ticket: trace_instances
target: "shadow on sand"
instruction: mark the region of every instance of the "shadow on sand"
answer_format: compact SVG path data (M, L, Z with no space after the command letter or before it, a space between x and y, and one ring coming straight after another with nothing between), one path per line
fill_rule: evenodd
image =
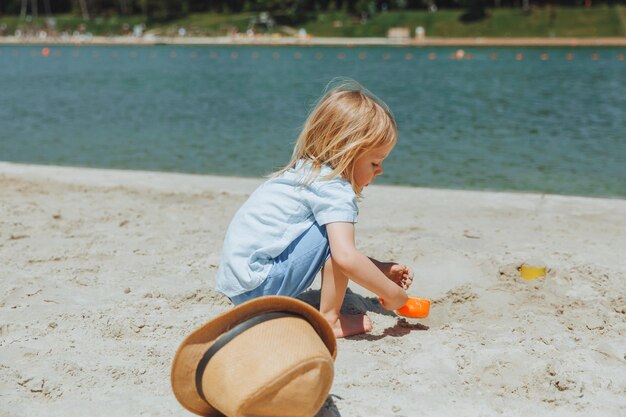
M377 335L365 334L348 337L351 340L359 340L374 341L382 339L386 337L401 337L413 331L421 331L428 330L430 327L417 323L410 323L405 319L398 316L394 312L384 309L376 297L364 297L353 292L348 287L341 312L347 314L364 314L372 312L397 318L396 324L383 330L382 334ZM342 398L334 394L330 394L325 403L315 417L342 417L335 403L335 399L342 400ZM320 304L320 290L309 290L296 297L318 309Z
M341 312L345 314L365 314L370 312L398 318L394 326L384 329L382 334L377 335L367 334L358 335L347 337L351 340L363 340L372 341L379 340L387 336L394 337L401 337L413 331L424 331L429 329L429 327L419 323L410 323L405 319L397 316L395 313L383 308L377 297L364 297L353 292L348 287L342 307ZM320 304L320 290L308 290L296 298L298 298L318 309Z
M342 417L334 401L335 397L340 400L343 398L333 394L329 394L328 398L320 410L315 417Z

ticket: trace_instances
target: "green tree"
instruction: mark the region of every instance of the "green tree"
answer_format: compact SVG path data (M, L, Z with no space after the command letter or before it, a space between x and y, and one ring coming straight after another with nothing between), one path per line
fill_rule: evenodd
M486 4L486 0L463 0L463 4L465 8L465 12L460 16L460 20L466 22L478 21L487 18Z

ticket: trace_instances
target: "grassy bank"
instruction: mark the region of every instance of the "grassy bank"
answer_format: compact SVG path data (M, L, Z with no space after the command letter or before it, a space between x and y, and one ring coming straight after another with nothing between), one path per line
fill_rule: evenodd
M517 9L493 9L488 11L488 18L475 22L465 23L460 20L463 11L442 10L435 13L421 12L392 12L377 14L365 23L355 21L342 14L327 14L319 15L317 21L311 21L303 26L309 32L319 36L385 36L389 27L408 27L412 33L417 26L424 26L427 36L450 37L472 37L476 36L493 37L535 37L570 36L591 37L626 36L626 29L623 22L626 18L621 18L625 13L624 7L606 7L590 9L562 8L535 8L528 12Z
M626 6L604 6L589 9L557 7L547 8L533 8L527 12L517 9L489 9L487 18L476 22L466 23L461 21L462 10L443 10L433 13L422 11L394 11L376 14L364 22L354 16L341 12L320 13L297 25L276 25L274 32L289 36L301 27L314 36L363 37L384 37L390 27L407 27L412 35L417 26L424 26L427 36L448 37L593 37L626 36ZM175 35L180 27L185 28L188 35L218 36L234 32L245 32L253 13L227 14L203 13L190 15L184 18L167 22L151 22L141 16L97 18L86 21L79 17L67 15L55 16L54 31L71 33L79 29L97 35L118 35L132 31L133 25L144 24L148 33L159 35ZM18 28L25 32L31 32L50 27L46 18L33 19L29 22L18 17L0 17L0 30L5 35L13 35Z

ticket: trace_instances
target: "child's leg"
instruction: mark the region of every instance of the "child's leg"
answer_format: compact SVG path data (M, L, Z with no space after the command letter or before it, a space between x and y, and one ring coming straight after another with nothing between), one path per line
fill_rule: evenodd
M364 314L348 315L339 313L348 287L349 278L335 265L331 255L327 260L322 270L322 279L320 305L320 312L331 325L337 338L369 332L372 328L371 320Z
M315 223L291 243L280 255L273 259L273 265L266 279L256 288L245 293L230 298L235 305L258 297L270 295L279 295L296 297L310 287L329 254L330 250L325 228Z

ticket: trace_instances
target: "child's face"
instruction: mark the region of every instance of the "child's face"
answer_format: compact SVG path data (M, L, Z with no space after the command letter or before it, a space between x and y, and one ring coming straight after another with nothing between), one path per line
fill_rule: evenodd
M354 166L354 181L359 188L365 187L374 181L377 176L382 174L383 170L382 164L384 160L392 150L395 144L390 144L375 148L367 152L357 159Z

